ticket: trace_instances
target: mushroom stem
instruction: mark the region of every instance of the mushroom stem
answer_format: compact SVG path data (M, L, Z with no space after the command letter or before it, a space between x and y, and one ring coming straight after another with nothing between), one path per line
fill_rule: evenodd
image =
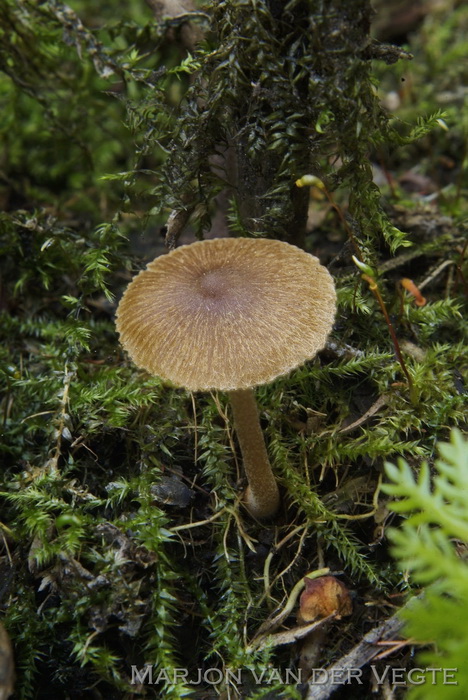
M251 388L247 389L228 391L233 411L234 424L243 458L244 469L248 480L248 486L244 495L244 500L249 511L254 517L262 519L272 517L278 509L280 500L278 486L271 468L260 423L258 410L254 392Z

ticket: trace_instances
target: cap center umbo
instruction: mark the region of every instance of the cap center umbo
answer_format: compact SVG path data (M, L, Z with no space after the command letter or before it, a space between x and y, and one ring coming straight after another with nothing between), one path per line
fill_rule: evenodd
M205 271L197 279L198 298L204 308L216 316L223 317L226 313L230 315L245 314L249 317L252 306L255 302L256 296L252 281L236 267L224 266Z
M224 297L229 287L227 277L226 270L219 268L205 272L201 275L198 281L201 294L205 297L211 299L220 299Z

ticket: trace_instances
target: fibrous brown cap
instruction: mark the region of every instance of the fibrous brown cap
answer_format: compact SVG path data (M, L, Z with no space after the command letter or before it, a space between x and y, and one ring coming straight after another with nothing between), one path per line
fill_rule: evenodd
M298 617L298 621L301 623L311 622L315 620L333 615L338 619L352 614L352 604L349 592L345 585L335 577L331 576L323 576L316 579L304 578L305 589L300 598L300 607Z
M198 242L178 248L154 260L129 285L118 307L117 326L122 344L136 364L151 373L193 391L214 389L225 390L243 389L268 382L312 358L324 345L334 321L336 298L332 277L315 257L288 243L266 239L223 238Z

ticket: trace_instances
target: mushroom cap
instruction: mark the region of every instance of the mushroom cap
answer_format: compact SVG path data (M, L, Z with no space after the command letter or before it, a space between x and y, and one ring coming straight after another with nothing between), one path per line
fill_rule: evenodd
M123 295L117 311L117 326L121 342L136 365L155 375L193 391L216 389L223 390L244 389L269 382L313 357L324 345L334 320L336 304L336 294L331 276L315 257L288 243L267 239L222 238L202 241L180 247L154 260L134 278Z
M352 613L352 604L349 592L345 585L339 580L333 576L322 576L316 579L304 578L305 588L300 598L300 607L297 620L301 623L307 623L334 614L337 620Z

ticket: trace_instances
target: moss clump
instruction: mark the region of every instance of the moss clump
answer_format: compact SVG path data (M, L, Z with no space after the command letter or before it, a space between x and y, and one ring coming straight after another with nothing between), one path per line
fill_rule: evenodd
M356 593L356 611L343 634L332 631L320 664L336 659L385 613L403 578L385 548L384 529L390 514L378 488L382 461L401 455L413 466L433 458L435 443L463 418L464 321L461 312L466 272L457 153L452 200L436 181L439 199L408 191L397 179L424 154L428 175L445 137L435 117L413 105L400 123L381 109L374 82L383 65L371 57L395 58L400 50L378 47L368 39L369 4L338 2L211 2L194 13L154 22L147 8L116 3L99 7L82 0L68 8L55 0L39 3L6 1L0 11L0 99L5 117L0 134L7 155L1 166L1 295L0 380L2 385L0 606L16 652L18 697L89 696L95 689L108 698L136 693L175 699L193 693L197 670L243 671L243 697L263 697L274 687L293 698L297 691L278 679L256 685L254 679L269 669L294 669L296 660L289 647L251 652L247 644L261 623L308 571L326 565L340 571ZM216 394L195 398L136 371L120 351L113 321L114 299L144 262L161 250L156 232L174 210L192 234L223 233L225 219L237 233L289 239L318 254L336 278L340 306L334 333L320 358L257 392L269 449L282 485L285 507L275 525L260 528L237 504L242 487L228 408ZM358 251L373 270L419 399L414 405L379 305L350 259ZM141 669L147 663L168 675L161 685L132 685L132 664ZM176 39L189 20L199 27L203 40L189 56ZM421 286L428 304L418 308L398 282L408 276ZM320 187L296 188L296 179L311 174ZM373 177L381 164L389 177L378 187ZM440 31L427 20L423 31ZM187 668L186 679L172 671ZM456 31L447 19L444 32Z

